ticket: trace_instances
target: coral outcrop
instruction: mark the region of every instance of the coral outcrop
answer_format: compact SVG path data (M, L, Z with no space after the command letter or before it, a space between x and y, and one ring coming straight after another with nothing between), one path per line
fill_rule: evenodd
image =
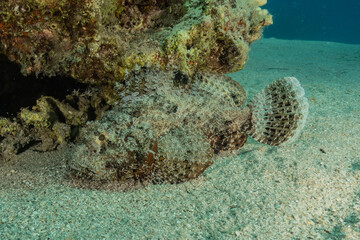
M163 66L174 65L184 72L190 74L200 71L222 73L228 73L242 69L248 57L249 44L261 36L262 27L272 23L272 19L266 10L259 8L265 2L256 0L144 0L25 0L2 0L0 4L0 44L3 51L11 60L21 64L23 74L40 73L48 76L59 75L71 76L78 81L96 84L118 82L124 80L125 72L133 69L136 65L144 66L150 63Z
M89 120L100 119L106 109L119 103L119 96L114 87L117 83L127 82L126 75L138 66L157 66L163 69L175 67L180 73L191 79L199 72L226 73L242 69L247 59L250 44L261 36L262 28L272 23L271 15L259 7L265 4L266 0L138 0L2 0L0 4L0 52L19 65L23 74L36 77L55 76L54 81L65 81L60 77L70 77L79 82L89 86L70 89L65 98L60 99L54 95L39 96L36 102L28 101L30 105L14 104L24 108L13 114L14 120L5 113L10 110L1 107L0 112L4 120L0 128L0 157L11 158L6 152L16 153L35 145L38 150L50 150L74 137L78 129ZM22 90L28 86L19 81L17 77L7 77L3 74L0 80L3 87L0 91L0 100L13 103L8 89L12 89L15 81ZM16 126L24 133L15 137L9 130ZM22 95L14 101L21 101Z

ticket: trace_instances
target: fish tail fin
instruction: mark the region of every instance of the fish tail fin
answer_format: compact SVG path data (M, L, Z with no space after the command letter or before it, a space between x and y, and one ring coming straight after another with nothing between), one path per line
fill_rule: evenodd
M286 77L277 80L270 84L252 98L248 106L252 111L251 122L251 126L247 133L256 140L262 143L270 145L278 145L293 142L299 135L305 124L308 113L308 107L309 107L307 99L304 95L305 93L298 80L293 77Z

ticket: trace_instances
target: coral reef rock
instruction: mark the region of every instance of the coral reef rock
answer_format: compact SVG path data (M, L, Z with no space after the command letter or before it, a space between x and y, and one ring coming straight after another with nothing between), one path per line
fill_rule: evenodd
M262 27L272 23L272 18L268 11L260 8L267 1L251 0L149 0L143 1L129 0L3 0L0 3L0 51L7 55L9 59L20 64L24 74L34 73L49 76L57 75L70 76L81 82L100 84L118 82L124 80L126 70L133 70L136 65L143 66L149 63L165 66L171 65L179 67L181 71L192 74L200 70L205 72L228 73L242 69L248 57L249 44L261 36Z
M64 83L64 77L71 78L79 83L85 84L90 91L76 89L64 99L51 95L39 96L34 107L34 100L13 115L17 118L9 123L10 118L4 114L0 116L7 118L7 123L0 126L0 143L3 149L10 148L14 153L22 151L35 144L40 150L51 150L73 138L74 132L87 121L100 118L105 110L119 101L118 95L114 88L115 84L126 82L127 73L139 66L160 66L164 69L173 66L191 78L198 72L227 73L242 69L247 59L250 43L259 38L263 27L272 23L272 18L266 10L260 8L267 0L145 0L141 1L135 0L1 0L0 5L0 53L20 66L22 74L29 76L51 77L56 76L53 81ZM15 81L22 86L18 78L0 76L0 84L6 88L0 89L0 99L10 102L9 85L12 89ZM27 132L26 140L13 137L7 130L11 124L16 124L22 132ZM0 158L6 155L6 159L12 158L1 150ZM0 113L9 111L0 107ZM28 84L24 84L23 89L27 89ZM34 82L33 77L26 80ZM4 62L1 54L0 63Z
M82 131L80 144L75 147L69 165L76 175L98 180L116 180L123 181L127 179L150 180L156 182L168 182L175 183L195 178L214 162L217 154L221 152L231 152L243 146L250 134L255 140L271 145L278 145L290 142L296 138L303 127L307 116L308 108L307 100L304 96L304 91L296 79L290 77L277 80L260 92L245 107L246 97L245 92L241 85L230 78L223 75L203 73L198 73L192 81L178 70L170 71L163 71L141 68L128 74L126 83L118 84L117 88L121 97L121 104L106 113L104 117L99 121L90 122Z

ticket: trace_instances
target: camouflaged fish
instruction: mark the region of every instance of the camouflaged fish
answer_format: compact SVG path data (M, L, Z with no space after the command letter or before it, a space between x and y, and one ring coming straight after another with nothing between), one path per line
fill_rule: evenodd
M216 155L223 152L231 152L242 147L249 136L262 143L272 145L278 145L292 142L300 133L305 123L308 111L308 105L303 89L296 78L288 77L276 80L252 98L246 106L246 93L241 85L229 77L222 75L202 73L198 74L190 81L187 76L178 71L162 71L143 68L128 74L126 83L118 86L122 102L111 110L100 120L89 123L81 132L81 144L75 147L74 153L68 164L76 175L98 180L124 181L128 179L149 180L156 182L167 182L176 183L195 178L213 163Z

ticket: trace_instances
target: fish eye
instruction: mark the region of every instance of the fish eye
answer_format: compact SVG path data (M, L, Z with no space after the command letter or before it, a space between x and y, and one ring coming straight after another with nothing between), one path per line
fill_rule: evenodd
M103 132L99 134L94 137L94 141L99 145L102 145L106 143L109 137L107 133L105 132Z
M58 28L58 25L56 23L52 23L50 26L50 28L54 30Z
M100 134L98 137L98 138L100 141L104 141L106 138L104 134Z

